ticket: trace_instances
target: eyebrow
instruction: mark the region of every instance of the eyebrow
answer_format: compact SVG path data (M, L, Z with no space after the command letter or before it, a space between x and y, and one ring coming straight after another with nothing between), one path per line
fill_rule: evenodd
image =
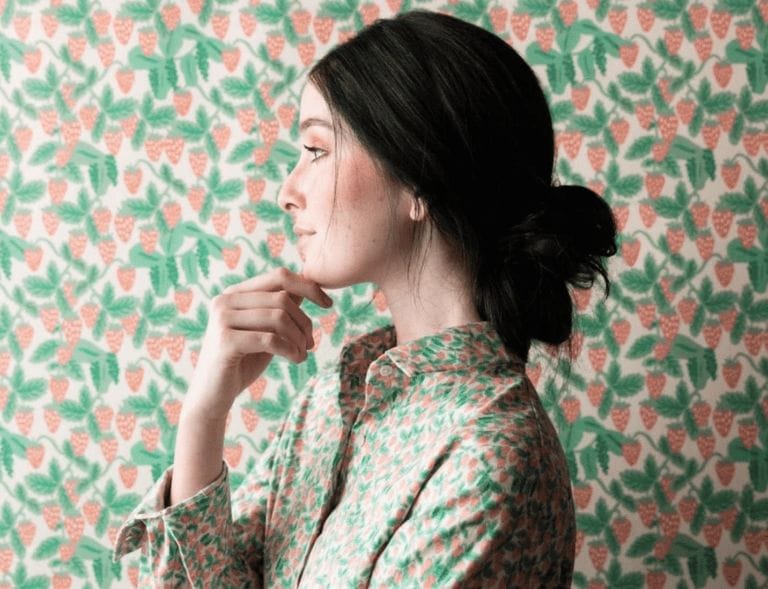
M313 125L317 125L325 127L332 130L332 125L328 121L318 118L313 117L303 120L300 124L300 131L304 131L309 127Z

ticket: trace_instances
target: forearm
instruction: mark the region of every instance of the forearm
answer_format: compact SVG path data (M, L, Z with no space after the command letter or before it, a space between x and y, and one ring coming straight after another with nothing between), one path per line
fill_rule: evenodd
M182 409L176 438L174 463L169 506L192 496L215 480L221 474L223 455L223 446L226 427L226 418L215 418L196 411L194 407L185 405Z

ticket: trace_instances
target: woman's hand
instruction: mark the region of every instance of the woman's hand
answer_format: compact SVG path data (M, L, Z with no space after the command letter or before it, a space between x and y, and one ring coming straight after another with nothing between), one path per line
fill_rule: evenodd
M183 408L210 419L226 419L236 397L262 374L275 353L299 363L307 358L307 349L314 346L311 319L298 307L304 298L308 298L325 307L332 305L332 300L316 283L283 267L228 287L212 300L210 317L189 390Z

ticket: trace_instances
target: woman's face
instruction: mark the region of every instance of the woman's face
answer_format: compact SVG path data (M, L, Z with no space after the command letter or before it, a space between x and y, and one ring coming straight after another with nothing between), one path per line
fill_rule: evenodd
M303 263L302 274L325 288L339 288L362 282L380 283L379 278L389 269L388 265L405 255L411 223L412 199L403 187L388 180L377 169L372 158L348 130L344 130L339 153L335 153L334 133L328 106L315 86L310 81L304 87L300 108L300 128L302 148L300 158L281 188L277 203L294 219L294 230L299 236L298 248ZM333 212L335 162L338 162L337 203ZM391 223L394 232L388 245L387 234ZM391 210L393 197L396 203L394 219ZM312 234L301 235L304 230Z

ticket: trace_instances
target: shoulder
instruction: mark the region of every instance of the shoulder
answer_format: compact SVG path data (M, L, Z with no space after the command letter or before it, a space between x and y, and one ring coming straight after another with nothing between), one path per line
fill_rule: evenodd
M461 442L457 447L457 451L475 461L483 475L496 481L510 492L523 487L531 491L534 486L546 491L546 487L570 488L570 476L564 451L557 431L539 399L538 394L530 381L525 379L505 386L490 388L487 402L479 406L461 431Z
M500 434L509 436L512 443L530 445L539 434L539 420L547 415L540 406L537 393L533 385L524 373L505 370L500 372L484 371L471 371L447 373L438 372L425 375L419 384L420 389L431 389L434 397L443 400L442 404L450 407L451 425L469 431L476 437L495 438Z

